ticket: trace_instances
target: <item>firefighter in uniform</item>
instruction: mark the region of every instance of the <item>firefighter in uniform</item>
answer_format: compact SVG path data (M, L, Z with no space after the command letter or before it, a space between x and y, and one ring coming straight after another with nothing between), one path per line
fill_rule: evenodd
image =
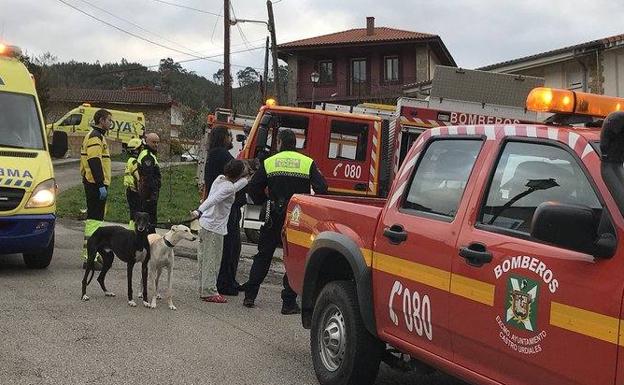
M106 133L111 127L111 113L104 109L99 109L94 115L94 123L91 130L85 137L81 147L80 170L85 191L87 206L87 219L85 225L83 251L82 249L83 268L86 267L87 253L86 246L88 238L100 227L103 221L105 213L106 201L111 180L111 162L109 150L105 137ZM98 254L96 262L96 268L101 268L100 258Z
M261 227L257 253L254 257L248 281L240 289L246 291L243 306L252 308L261 284L268 273L275 249L280 244L281 232L290 198L296 193L310 193L311 186L316 194L323 194L327 192L327 183L312 159L296 151L296 136L292 130L286 129L278 133L278 148L280 152L264 160L248 185L248 193L251 200L256 204L261 204L268 199L267 206L267 214L265 224ZM281 295L283 304L281 314L296 314L301 312L296 300L296 293L291 289L286 273L283 278L283 289ZM268 187L268 198L265 192Z
M157 222L157 205L161 183L161 173L156 155L160 139L156 133L150 133L145 136L144 147L137 158L139 179L138 187L138 191L141 203L141 211L148 213L150 217L150 224L149 233L155 233L155 229Z
M138 161L137 159L141 151L142 143L141 139L137 138L132 138L127 145L126 150L129 155L125 169L124 180L124 185L126 188L126 196L128 204L130 217L129 226L130 230L134 230L134 217L136 213L141 210L141 201L138 192L138 183L139 179L138 166Z

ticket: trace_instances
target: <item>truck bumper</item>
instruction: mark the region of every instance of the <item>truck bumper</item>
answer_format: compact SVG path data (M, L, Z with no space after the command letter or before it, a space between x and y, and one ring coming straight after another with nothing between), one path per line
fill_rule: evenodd
M18 215L6 217L0 217L0 254L27 253L42 249L48 245L54 232L56 215L52 214L45 214L43 215Z

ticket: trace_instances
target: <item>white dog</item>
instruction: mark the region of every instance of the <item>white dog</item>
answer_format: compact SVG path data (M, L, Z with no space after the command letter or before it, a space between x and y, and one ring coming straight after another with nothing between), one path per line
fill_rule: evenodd
M158 292L158 284L163 268L167 268L168 290L168 305L170 310L176 310L172 300L172 273L174 265L174 246L183 239L193 241L198 238L193 235L188 227L183 225L174 225L164 236L153 234L148 235L148 241L150 245L150 259L148 263L148 269L149 273L148 280L148 284L151 291L153 288L151 303L146 301L147 299L143 299L144 306L152 308L156 308L157 299L161 298Z

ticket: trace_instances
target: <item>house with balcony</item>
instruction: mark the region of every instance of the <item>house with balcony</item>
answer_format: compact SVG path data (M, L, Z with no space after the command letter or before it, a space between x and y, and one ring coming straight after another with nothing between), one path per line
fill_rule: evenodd
M436 65L456 66L454 59L438 35L402 30L386 27L376 27L374 17L366 17L366 28L354 29L285 43L278 45L278 57L288 63L288 105L308 107L323 102L355 105L364 102L392 103L403 94L403 85L431 80Z

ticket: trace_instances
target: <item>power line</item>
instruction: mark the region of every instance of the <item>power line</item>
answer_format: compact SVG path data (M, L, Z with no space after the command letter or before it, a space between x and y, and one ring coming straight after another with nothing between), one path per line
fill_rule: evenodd
M113 74L117 73L133 71L142 70L146 68L155 68L160 66L160 64L151 65L134 67L97 73L97 75ZM175 61L177 64L184 63L200 60L207 60L211 58L222 56L224 54L216 54L216 55L199 58L187 59L185 60ZM242 53L266 48L264 47L251 47L253 48L236 51L231 52L231 54ZM232 64L232 66L243 68L249 67L251 66L247 66ZM220 64L223 64L223 62L211 60L210 61ZM255 69L259 70L261 68L251 67Z
M249 47L249 43L240 25L240 23L236 23L236 26L242 39L245 44L246 47ZM230 6L234 20L237 20L238 19L235 13L233 4L234 3L230 2Z
M109 26L110 27L139 39L143 40L157 46L189 56L201 59L201 57L194 54L190 53L171 47L162 44L149 39L142 36L126 30L113 24L99 18L63 0L57 0L60 2L93 19Z
M143 31L153 35L174 44L198 55L203 55L203 53L194 50L181 44L167 38L159 34L144 28L141 26L131 21L116 15L109 11L85 0L78 0L88 5L109 15L117 19L127 23Z
M223 17L223 15L216 13L196 8L191 7L162 0L151 0L153 1L164 4L181 8L198 12L213 15L219 17Z

